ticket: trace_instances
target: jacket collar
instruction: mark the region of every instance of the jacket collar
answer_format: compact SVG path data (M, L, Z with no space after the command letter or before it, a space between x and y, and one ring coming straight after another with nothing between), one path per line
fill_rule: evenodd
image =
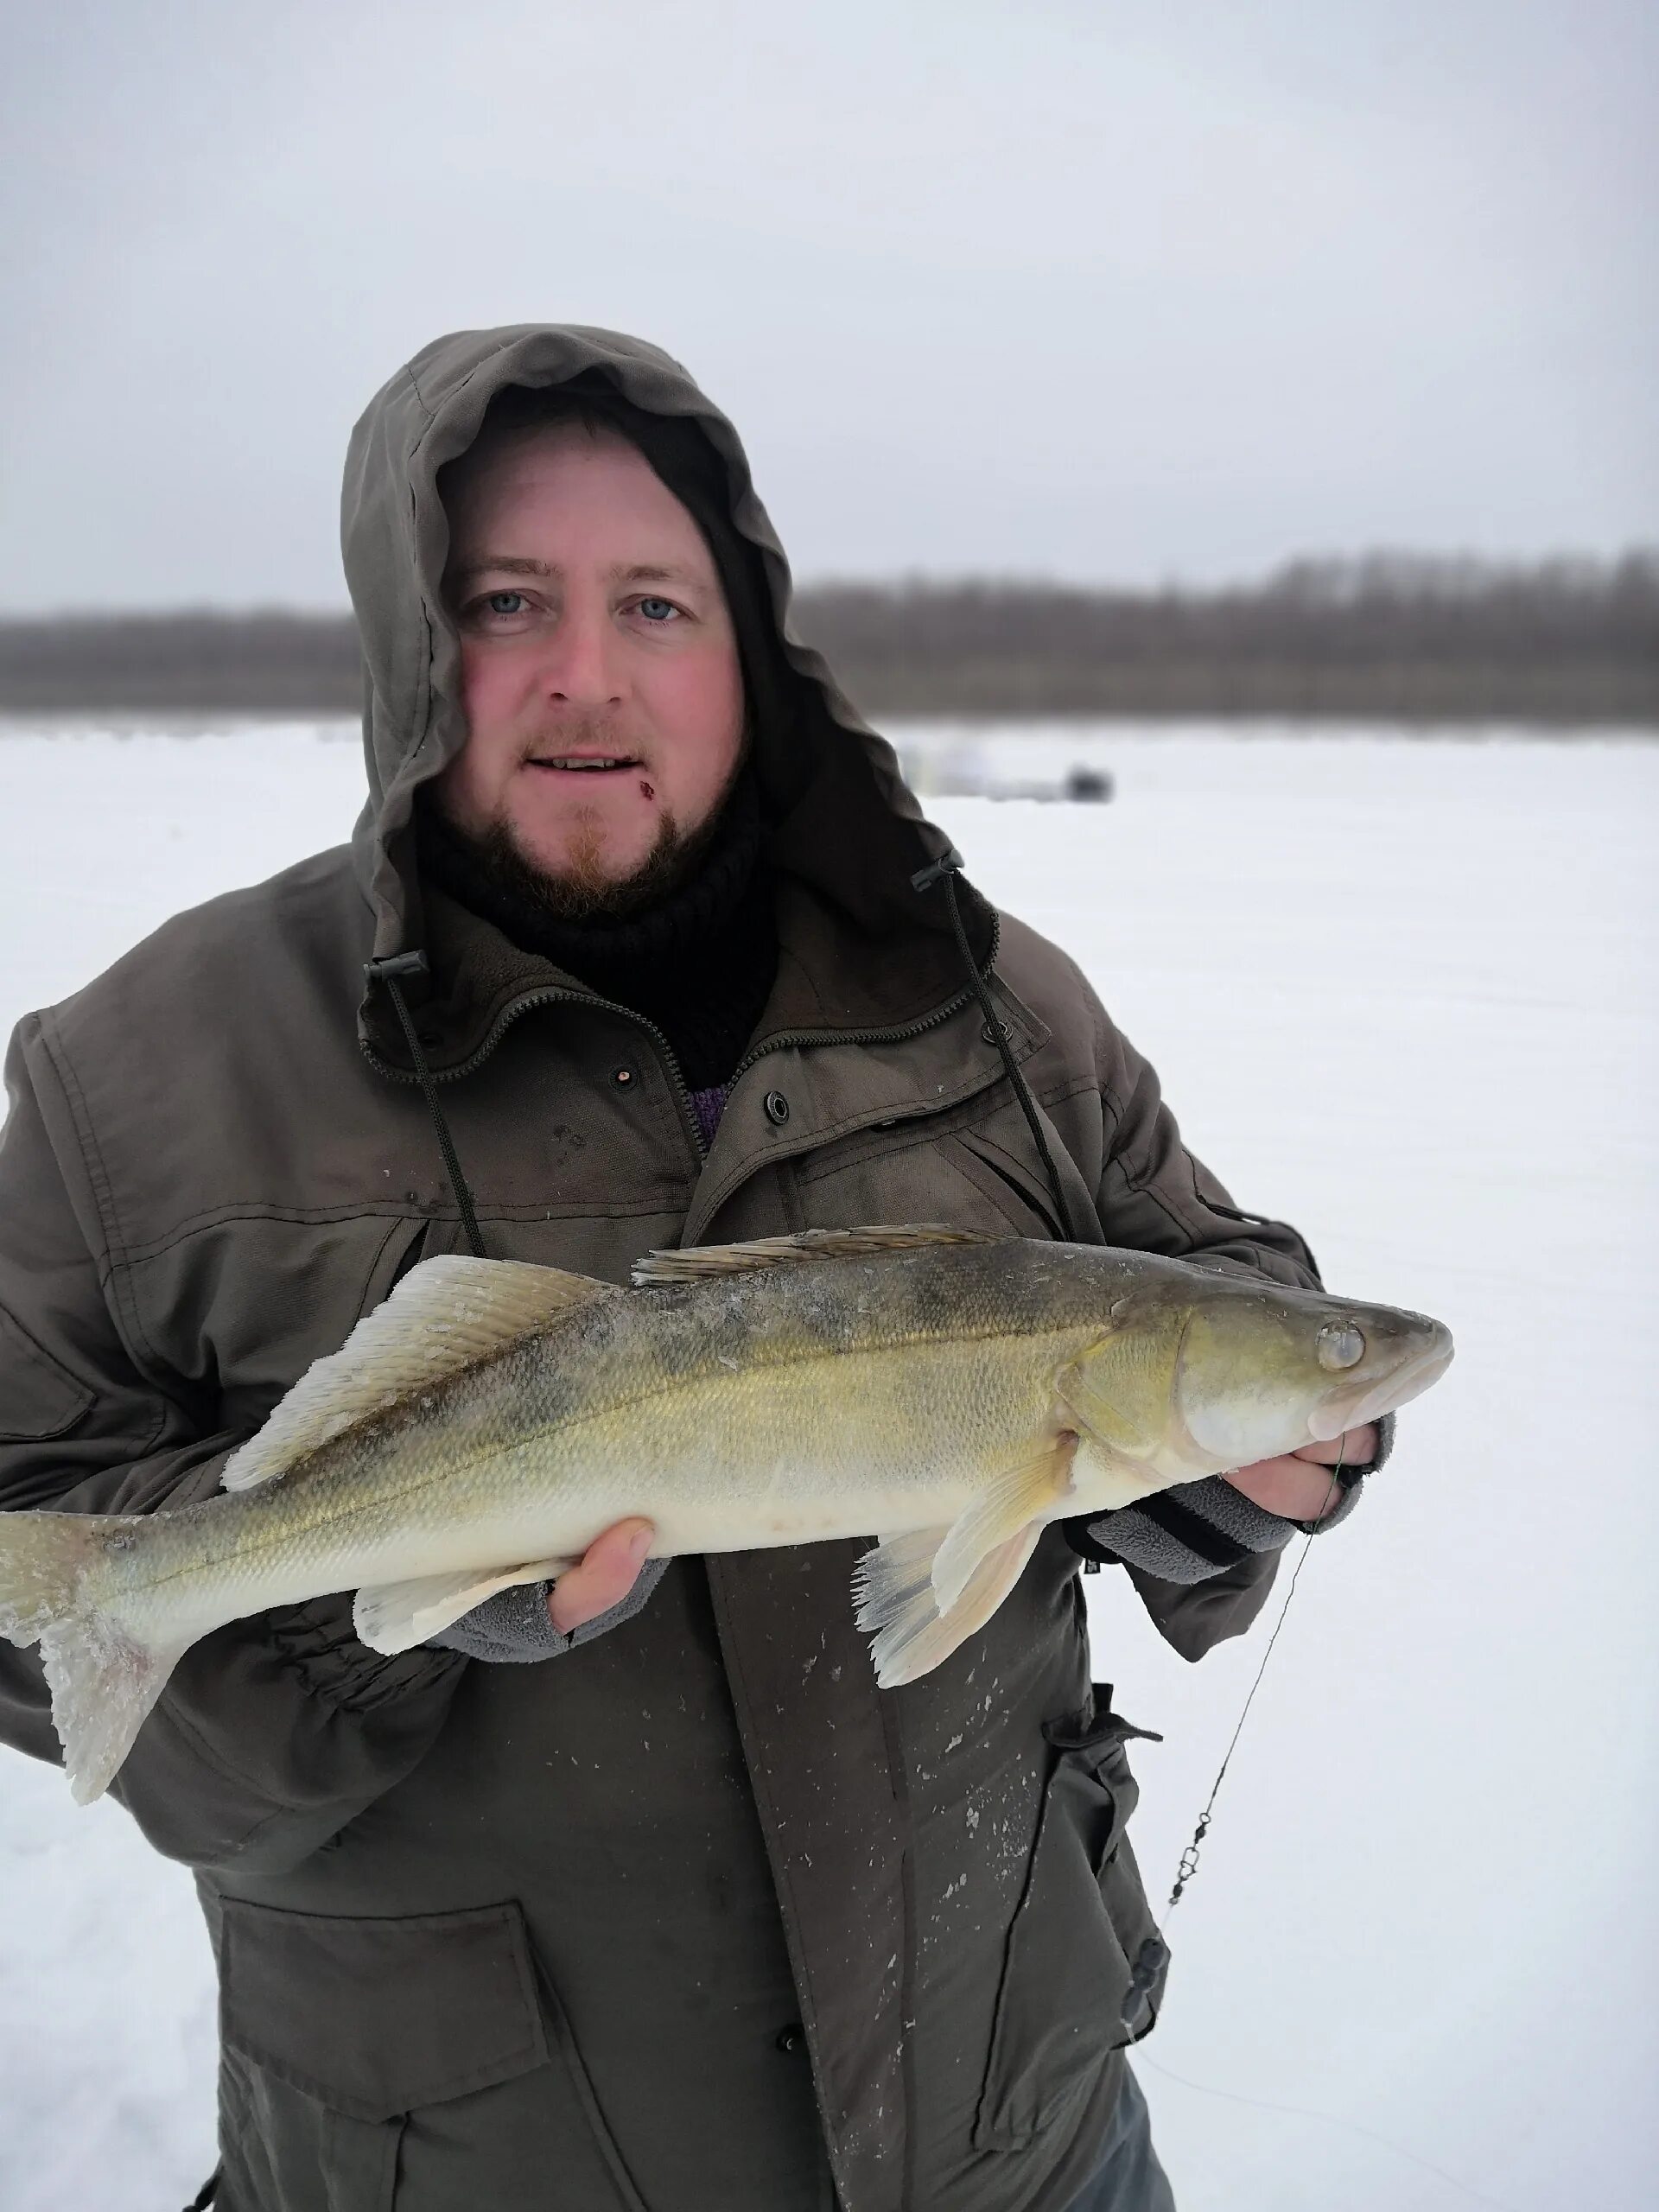
M928 1025L965 997L969 987L953 939L920 930L885 938L861 930L836 903L798 877L780 874L776 880L779 965L776 982L752 1049L774 1049L779 1038L823 1044L893 1036ZM481 1063L514 1020L540 1008L590 1009L606 1003L588 984L542 956L517 946L491 923L437 889L424 896L428 973L408 989L423 1050L436 1079L457 1079ZM373 1062L402 1077L414 1073L402 1030L385 992L370 988L359 1015L359 1038Z

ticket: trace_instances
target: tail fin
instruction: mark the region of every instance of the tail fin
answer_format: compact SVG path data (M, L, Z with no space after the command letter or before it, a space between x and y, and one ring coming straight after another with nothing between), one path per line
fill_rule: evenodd
M82 1586L88 1569L102 1560L111 1532L142 1524L142 1518L18 1511L0 1514L0 1633L21 1646L38 1643L74 1802L85 1804L104 1794L185 1647L152 1648L113 1617Z

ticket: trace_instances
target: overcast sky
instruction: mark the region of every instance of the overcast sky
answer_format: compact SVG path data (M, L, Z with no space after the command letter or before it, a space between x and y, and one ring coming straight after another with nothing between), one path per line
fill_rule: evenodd
M1521 554L1659 539L1659 10L1648 0L629 0L340 5L340 0L0 0L0 609L340 601L336 492L350 423L399 361L442 329L524 320L582 320L640 332L673 350L735 417L798 574L1013 571L1133 581L1249 575L1297 552L1384 544Z

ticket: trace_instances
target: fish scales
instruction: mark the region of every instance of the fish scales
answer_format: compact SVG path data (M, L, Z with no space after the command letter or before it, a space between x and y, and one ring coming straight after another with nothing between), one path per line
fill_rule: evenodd
M1023 1270L980 1271L951 1313L939 1295L935 1254L902 1255L899 1295L858 1261L823 1273L860 1276L845 1285L790 1279L767 1297L766 1277L737 1276L645 1292L586 1308L328 1444L275 1486L239 1494L248 1524L224 1529L200 1552L196 1573L270 1576L269 1605L286 1602L333 1544L348 1540L358 1571L399 1580L456 1562L458 1540L482 1562L500 1561L502 1542L536 1553L575 1550L626 1510L658 1518L660 1549L731 1549L807 1530L880 1534L895 1519L888 1491L944 1482L953 1497L987 1449L1036 1441L1052 1399L1042 1343L1031 1331ZM848 1484L849 1406L881 1446L879 1487ZM793 1475L816 1491L771 1528L750 1529L745 1516ZM180 1567L227 1501L214 1499L175 1516ZM1045 1331L1055 1367L1093 1324L1087 1309L1066 1329ZM931 1343L936 1357L918 1364L906 1356L918 1343ZM786 1368L788 1393L773 1387Z
M228 1471L224 1496L154 1516L7 1516L0 1528L0 1631L42 1643L63 1688L54 1714L86 1740L70 1762L78 1796L102 1787L137 1721L86 1694L122 1669L150 1698L182 1649L225 1621L337 1590L357 1589L359 1631L385 1650L404 1649L504 1582L556 1570L621 1517L648 1516L659 1555L867 1535L880 1541L860 1567L859 1599L884 1683L936 1665L995 1609L1045 1525L1331 1434L1426 1388L1450 1358L1450 1337L1437 1321L1146 1254L920 1229L833 1232L660 1257L632 1290L513 1264L446 1258L418 1267L337 1355L316 1363Z

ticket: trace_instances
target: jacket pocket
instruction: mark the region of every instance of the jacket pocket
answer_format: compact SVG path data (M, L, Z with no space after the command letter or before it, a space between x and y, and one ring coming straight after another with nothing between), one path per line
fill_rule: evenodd
M443 1249L442 1230L429 1218L394 1220L378 1248L359 1307L359 1319L378 1308L416 1264Z
M1053 1191L1034 1155L1028 1162L979 1128L967 1127L951 1133L944 1142L954 1165L990 1202L1018 1236L1063 1239L1065 1233L1058 1217ZM1051 1154L1064 1186L1073 1234L1083 1242L1101 1241L1095 1203L1056 1128L1044 1117ZM1031 1139L1022 1120L1016 1133L1027 1152L1031 1149Z
M516 1904L429 1916L378 1918L304 1915L226 1899L220 1940L222 2094L228 2201L273 2212L433 2212L457 2202L533 2202L553 2169L568 2176L571 2204L624 2212L638 2202L608 2140L556 2005L546 2011L521 1911Z
M6 1310L0 1313L0 1441L41 1441L68 1434L93 1404L93 1393L41 1346Z
M1014 2149L1065 2121L1114 2052L1145 2035L1155 2018L1169 1961L1124 1831L1139 1796L1124 1748L1126 1737L1147 1735L1110 1710L1110 1688L1096 1686L1093 1712L1074 1725L1053 1724L1046 1730L1052 1761L1025 1886L1009 1929L987 2071L974 2133L976 2148Z

